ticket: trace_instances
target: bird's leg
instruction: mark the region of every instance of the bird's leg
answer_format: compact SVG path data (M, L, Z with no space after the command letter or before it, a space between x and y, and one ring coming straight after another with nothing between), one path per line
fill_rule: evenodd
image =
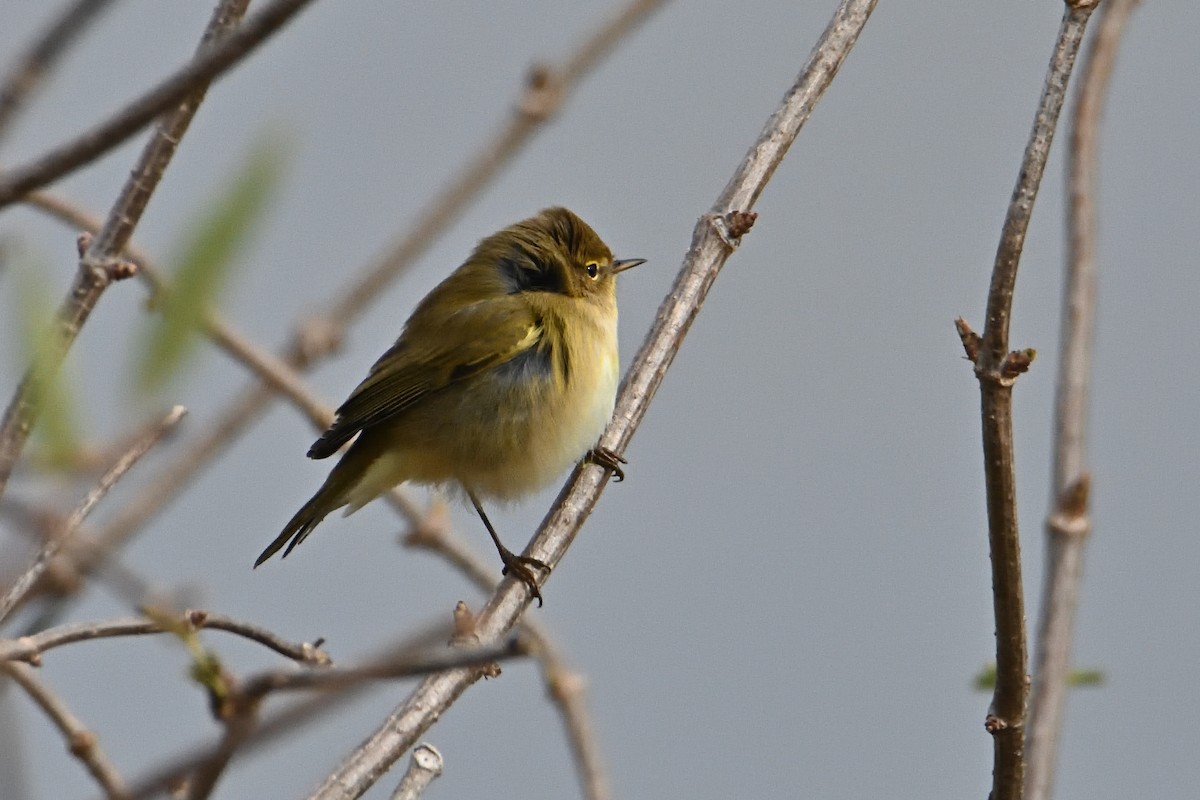
M470 489L466 489L467 494L484 524L496 547L504 565L502 575L507 575L510 571L527 585L533 597L537 599L540 608L543 603L536 577L529 567L550 571L549 566L539 559L516 554L511 551L504 546L474 492Z
M583 462L595 464L611 471L616 482L621 482L626 478L621 465L628 464L627 460L609 448L597 446L587 452Z

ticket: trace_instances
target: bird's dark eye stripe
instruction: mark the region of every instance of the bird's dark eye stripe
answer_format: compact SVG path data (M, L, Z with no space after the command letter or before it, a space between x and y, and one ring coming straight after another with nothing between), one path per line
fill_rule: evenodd
M497 268L511 295L524 291L538 291L563 292L563 283L553 264L541 262L523 253L500 257L497 262Z

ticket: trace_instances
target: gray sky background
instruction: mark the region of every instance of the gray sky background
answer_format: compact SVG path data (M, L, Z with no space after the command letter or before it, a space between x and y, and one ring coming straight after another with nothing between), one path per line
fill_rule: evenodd
M1062 11L1060 2L959 3L884 1L759 203L760 221L720 277L629 451L629 481L611 486L535 609L588 680L590 703L617 797L986 797L992 745L982 726L989 698L970 683L994 652L976 384L951 324L960 313L980 329L992 258ZM1099 308L1090 447L1096 517L1078 623L1076 663L1105 671L1106 685L1072 694L1060 760L1059 797L1194 797L1200 782L1195 746L1199 536L1197 366L1200 228L1200 17L1186 0L1142 4L1122 46L1102 135ZM236 263L220 307L241 328L272 347L383 251L506 117L532 60L561 60L617 3L318 3L209 94L135 237L163 258L265 128L287 134L288 173L260 231ZM650 261L620 284L622 359L628 365L678 267L697 217L707 209L802 65L835 3L693 1L670 4L620 47L494 185L352 329L343 354L310 376L327 400L338 403L395 337L412 306L487 233L554 203L572 207L621 255ZM342 662L482 597L434 557L396 546L400 523L384 505L327 521L289 560L251 572L251 561L323 479L330 465L303 458L314 434L299 413L281 403L128 548L126 563L170 588L189 587L193 604L258 622L298 641L323 636ZM151 638L71 646L48 655L43 669L128 777L218 732L174 642ZM3 164L20 163L93 122L188 58L211 9L208 3L127 0L88 33L0 150ZM578 795L561 728L532 664L514 664L468 693L427 736L446 756L446 773L426 796L562 798ZM1061 285L1064 134L1057 139L1017 280L1012 345L1039 349L1039 360L1016 388L1016 449L1030 619L1039 603ZM313 729L233 765L217 797L303 796L409 692L409 683L382 686ZM131 402L129 353L146 330L140 286L124 283L108 291L70 358L88 429L107 436L129 429L158 406ZM4 713L21 715L28 795L6 787L4 798L94 797L94 787L25 698L9 695ZM184 432L198 434L249 378L214 347L202 346L191 370L163 395L192 409ZM74 233L18 208L0 216L0 233L40 262L60 295L74 270ZM55 187L94 211L107 211L145 136ZM7 0L0 29L0 62L7 64L58 4ZM558 488L492 515L511 545L523 545ZM12 276L3 275L2 397L10 396L22 366L12 340ZM148 459L96 514L103 521L169 460L178 442ZM216 632L204 638L242 673L279 662ZM91 589L70 618L89 621L130 611L102 589ZM484 550L488 540L468 508L454 508L457 528ZM5 575L26 557L12 536L3 537ZM399 769L368 796L387 797ZM29 496L37 487L21 479L9 491Z

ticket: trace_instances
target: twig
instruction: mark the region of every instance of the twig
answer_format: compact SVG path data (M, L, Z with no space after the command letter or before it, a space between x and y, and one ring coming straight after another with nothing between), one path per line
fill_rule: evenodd
M69 752L78 759L95 779L109 800L126 800L129 796L126 789L125 782L99 746L96 735L90 731L74 716L61 699L40 680L34 669L25 664L9 662L0 663L0 669L22 688L46 714L63 735Z
M32 365L23 378L0 423L0 497L2 497L15 463L40 413L39 400L44 385L56 375L66 357L67 352L104 291L113 281L123 279L133 274L130 265L118 262L96 265L83 256L71 288L58 313L52 329L48 334L51 338L45 357ZM81 257L91 237L81 236L79 242Z
M1030 800L1049 800L1053 784L1058 744L1069 685L1072 636L1082 577L1084 552L1091 528L1089 512L1090 474L1086 466L1086 432L1095 308L1096 261L1096 207L1099 128L1120 39L1138 0L1107 0L1102 7L1090 48L1083 57L1069 139L1067 212L1068 242L1056 407L1052 508L1047 519L1047 561L1029 707L1025 793Z
M980 384L983 447L996 638L996 687L984 727L993 735L994 762L992 800L1013 800L1022 796L1024 773L1024 725L1028 692L1027 653L1012 431L1012 388L1018 375L1027 370L1034 354L1032 350L1009 353L1009 324L1018 265L1073 64L1089 17L1098 0L1068 0L1030 137L1003 227L990 283L984 332L977 338L963 319L956 323Z
M0 601L0 623L2 623L33 586L46 569L50 561L71 538L79 527L99 502L120 479L136 464L139 459L165 435L174 428L187 411L181 406L175 406L162 420L159 425L133 444L130 448L102 477L96 487L87 495L79 506L67 519L60 534L48 540L32 564Z
M413 750L408 767L399 784L391 796L391 800L417 800L431 783L442 774L444 767L444 759L438 750L431 744L421 743Z
M773 115L713 207L697 224L690 247L672 290L659 309L655 323L623 383L612 422L599 444L619 453L634 432L718 272L754 218L746 206L757 197L856 40L876 2L872 0L843 0L795 83ZM364 743L349 754L310 797L324 799L360 797L472 683L472 676L461 669L427 677ZM553 566L557 564L594 506L609 472L589 466L576 469L525 552ZM505 579L480 615L476 627L481 643L495 640L516 623L530 600L530 591L522 582Z
M269 672L248 680L242 689L239 703L253 703L272 692L300 689L322 689L317 696L294 704L266 718L241 741L238 755L244 755L252 748L262 746L282 736L295 734L302 725L325 717L334 705L349 702L368 688L373 680L402 678L428 674L448 668L469 671L477 678L495 673L496 662L525 655L525 646L517 638L495 644L419 653L403 645L389 655L356 668L332 668L289 673ZM194 770L207 761L220 757L225 737L218 744L192 750L170 761L144 777L131 783L129 800L152 796L180 775Z
M166 110L181 103L198 90L203 91L211 81L231 68L281 27L312 0L276 0L240 25L217 45L209 48L156 86L109 118L71 141L57 147L27 165L19 166L0 174L0 208L20 199L27 192L48 184L123 142Z
M164 626L164 622L144 617L135 617L105 621L67 624L11 640L0 639L0 661L22 661L37 665L45 652L55 648L79 642L107 638L172 633L175 629L171 626ZM320 649L320 641L295 643L259 626L223 615L200 610L190 610L182 613L181 623L190 630L212 629L230 633L262 645L298 663L319 666L330 665L332 661L327 653Z
M21 108L87 26L112 5L112 0L77 0L66 6L28 50L16 62L0 86L0 141L7 134L9 126Z
M586 703L584 676L570 668L550 635L537 619L522 619L520 632L528 641L529 654L537 660L548 695L558 710L572 755L583 796L586 800L607 800L611 793L599 745ZM494 566L482 558L450 529L444 505L439 503L426 512L403 539L406 546L427 549L451 563L482 591L489 594L495 591L498 582Z

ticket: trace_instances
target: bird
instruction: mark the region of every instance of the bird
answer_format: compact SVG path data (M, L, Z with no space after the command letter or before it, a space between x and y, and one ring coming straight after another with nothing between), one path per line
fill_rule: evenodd
M343 507L348 515L402 482L461 489L477 511L501 557L504 574L514 573L542 605L535 569L549 570L545 562L507 550L484 510L481 498L510 501L535 493L584 458L607 468L622 481L624 458L595 445L613 413L619 375L616 275L644 263L646 259L617 259L588 223L564 207L551 207L484 238L465 261L421 299L396 340L337 410L334 421L307 451L308 458L326 459L350 444L316 493L301 507L254 563L256 568L282 549L284 558L331 512Z

